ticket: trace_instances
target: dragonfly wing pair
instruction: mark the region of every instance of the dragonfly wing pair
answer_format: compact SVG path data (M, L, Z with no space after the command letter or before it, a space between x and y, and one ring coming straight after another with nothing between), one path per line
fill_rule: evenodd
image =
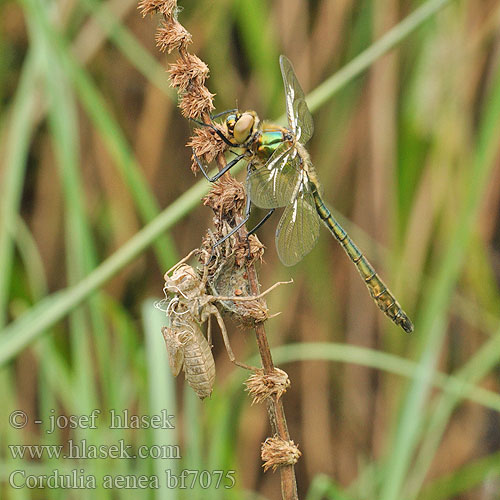
M250 198L254 204L262 208L269 208L286 207L279 223L276 233L276 246L279 258L286 266L291 266L297 263L308 253L312 250L319 236L319 219L316 211L314 199L307 182L306 173L300 167L300 158L295 149L284 142L264 166L258 168L249 175L248 182L248 190Z
M319 221L313 196L307 181L307 175L301 165L303 161L294 145L283 141L264 165L260 166L248 176L248 190L250 198L254 204L262 208L286 207L279 223L276 233L276 246L279 258L287 266L295 265L314 247L319 236ZM311 138L314 129L313 120L305 101L305 97L290 62L285 56L280 56L280 63L285 89L286 105L289 127L298 142L304 144Z

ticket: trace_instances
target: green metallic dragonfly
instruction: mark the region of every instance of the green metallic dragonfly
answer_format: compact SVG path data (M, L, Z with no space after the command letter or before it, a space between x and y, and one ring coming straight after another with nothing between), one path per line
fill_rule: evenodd
M312 116L307 106L304 94L289 59L281 54L280 64L285 90L288 128L260 121L255 111L230 112L225 121L225 141L232 146L243 149L243 153L239 155L214 177L209 178L199 161L200 168L210 181L214 181L240 160L245 158L248 162L247 191L250 202L261 208L270 209L269 213L259 225L277 208L285 207L277 229L275 238L278 256L284 265L291 266L299 262L315 245L319 236L320 220L324 223L356 266L378 307L396 324L410 334L413 330L413 324L395 298L359 249L327 208L322 198L320 183L305 146L312 135L314 128ZM243 224L248 219L249 207Z

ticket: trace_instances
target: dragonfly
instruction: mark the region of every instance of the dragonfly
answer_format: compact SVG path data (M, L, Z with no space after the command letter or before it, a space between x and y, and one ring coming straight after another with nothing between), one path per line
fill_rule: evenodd
M313 119L291 62L286 56L281 55L279 60L285 90L288 127L260 121L255 111L229 112L225 121L225 134L219 134L230 146L243 149L243 153L238 155L213 177L209 178L203 168L200 168L209 181L215 181L241 159L248 161L247 190L249 201L258 207L270 210L268 214L251 232L255 231L277 208L285 207L274 236L279 260L286 266L294 265L313 249L318 239L321 221L340 244L359 272L377 306L397 325L410 334L414 330L413 324L396 299L358 247L334 217L323 200L321 185L305 145L313 135L314 129ZM250 212L248 204L246 217L234 230L247 221Z

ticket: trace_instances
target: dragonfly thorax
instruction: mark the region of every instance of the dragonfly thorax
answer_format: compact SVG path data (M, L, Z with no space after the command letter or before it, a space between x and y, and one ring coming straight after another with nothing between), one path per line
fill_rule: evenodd
M269 123L264 123L261 128L256 134L250 146L252 152L262 160L268 160L276 150L280 146L284 143L288 143L291 148L294 142L294 137L289 130L281 126Z

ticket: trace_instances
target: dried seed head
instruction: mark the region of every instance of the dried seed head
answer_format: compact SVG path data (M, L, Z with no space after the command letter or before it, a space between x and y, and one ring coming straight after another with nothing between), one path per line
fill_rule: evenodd
M265 471L272 467L273 472L280 466L296 464L301 454L301 452L292 440L288 441L282 440L280 437L276 436L272 438L267 438L261 447L261 457L264 462L263 466Z
M174 50L185 49L192 41L192 35L180 24L174 18L170 17L163 21L155 36L157 46L161 52L166 52L170 53Z
M263 256L265 247L260 241L256 235L253 234L248 237L248 241L238 241L234 247L236 262L237 265L242 266L245 264L250 265L257 261L262 261Z
M179 104L182 114L185 118L194 119L205 113L210 114L215 108L213 104L213 98L215 94L210 93L206 87L198 85L188 90L182 98Z
M261 369L249 377L246 383L247 389L252 398L252 404L260 403L275 394L279 400L290 386L290 381L286 372L278 368L275 368L271 374L265 374Z
M217 183L214 184L210 192L202 200L204 205L212 208L217 215L224 216L231 215L233 218L235 214L241 213L244 206L246 197L243 184L231 177L227 176L222 176Z
M224 153L228 146L216 132L211 127L201 127L196 128L193 135L187 144L188 147L192 147L197 157L202 161L209 164L220 154ZM191 170L196 173L199 169L198 165L193 154Z
M140 0L138 7L144 17L150 13L158 13L162 14L167 17L174 17L177 8L177 4L176 0Z
M255 324L265 322L269 317L269 311L263 299L258 299L256 300L242 302L236 306L238 313L235 318L241 326L248 327L253 327Z
M192 87L203 86L209 73L209 68L203 61L196 56L191 54L186 54L184 57L179 59L174 63L169 66L170 81L172 86L178 88L180 92L185 92Z

